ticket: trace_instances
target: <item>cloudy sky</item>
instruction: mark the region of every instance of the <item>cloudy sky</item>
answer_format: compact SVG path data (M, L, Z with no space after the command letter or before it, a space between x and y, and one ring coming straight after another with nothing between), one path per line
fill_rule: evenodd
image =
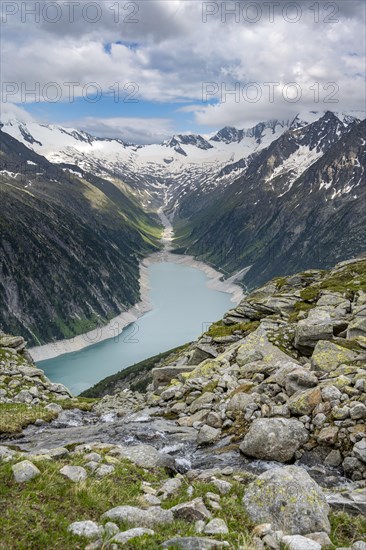
M189 0L77 0L32 1L2 0L1 67L2 93L1 116L79 127L97 135L122 137L127 140L140 143L157 142L176 132L197 132L205 134L227 125L245 128L268 118L287 119L302 111L327 109L338 111L365 110L365 0L348 0L333 2L242 1L233 2Z

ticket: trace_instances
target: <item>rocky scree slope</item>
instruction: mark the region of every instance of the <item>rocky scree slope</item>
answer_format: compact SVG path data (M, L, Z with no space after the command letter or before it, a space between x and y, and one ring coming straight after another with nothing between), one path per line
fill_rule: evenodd
M4 445L0 445L1 515L4 547L35 548L170 548L190 549L231 548L250 550L305 550L338 549L364 550L366 526L360 514L365 514L365 444L366 260L358 259L340 264L328 272L313 270L274 280L249 295L196 342L176 354L174 363L152 371L154 384L146 394L123 391L96 401L73 398L61 384L52 384L31 361L22 338L0 334L0 430ZM193 446L200 455L200 468L178 461L177 448L187 458ZM67 410L71 413L72 424L65 422Z
M117 315L139 301L139 260L159 247L160 226L155 215L146 214L129 194L121 181L108 181L82 171L75 173L55 165L0 130L0 201L1 205L0 236L0 326L7 332L24 336L33 345L70 337L87 331Z
M295 460L305 465L317 463L337 468L352 480L366 480L366 259L357 259L339 264L329 272L313 270L274 280L250 294L179 357L173 365L153 371L154 384L147 396L147 402L160 407L161 413L175 418L179 425L197 427L197 445L209 445L221 441L223 445L237 447L245 457L287 463Z
M150 418L147 424L145 415L160 412L155 408L147 408L142 395L123 392L126 405L121 413L125 427L134 426L135 440L130 436L122 441L118 434L118 423L114 422L109 429L102 417L90 428L95 430L95 440L81 443L84 427L67 428L55 418L47 428L47 422L71 407L75 411L93 403L71 397L63 385L50 383L40 370L35 367L25 349L23 338L0 334L0 436L18 436L0 447L0 481L2 489L0 504L2 531L1 548L70 548L92 550L100 548L170 548L189 549L229 548L247 550L310 550L333 549L364 550L365 523L360 515L364 511L363 486L361 481L350 483L345 493L337 494L323 490L302 466L294 465L279 467L273 463L259 477L239 467L225 466L225 460L220 467L185 470L184 474L178 473L173 448L157 450L153 445L164 440L169 445L174 433L172 422ZM180 436L183 447L189 442L190 434L201 430L201 422L196 422L196 428L178 428L175 437ZM53 433L64 439L63 445L42 447L43 442ZM100 441L109 430L117 435L118 443ZM103 413L107 397L92 406ZM148 443L141 443L143 425ZM28 422L36 424L20 433ZM141 409L140 413L130 415L132 409ZM210 444L201 440L200 445Z

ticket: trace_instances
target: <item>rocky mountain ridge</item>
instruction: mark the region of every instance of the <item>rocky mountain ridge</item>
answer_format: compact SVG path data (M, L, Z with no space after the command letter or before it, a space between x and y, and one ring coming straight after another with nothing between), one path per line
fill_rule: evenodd
M366 259L360 258L339 264L329 272L312 270L273 280L252 293L206 332L199 340L165 360L165 365L152 371L153 383L145 394L124 390L95 401L71 397L61 385L50 383L31 362L21 338L0 335L0 432L0 472L10 504L1 511L5 524L5 540L9 540L8 519L12 521L12 530L20 519L20 505L32 498L34 526L42 511L51 519L46 536L38 527L22 530L21 539L29 549L46 540L55 547L93 548L219 548L292 550L348 549L365 550L365 532L360 514L365 514L366 446ZM70 506L45 511L44 502L57 502L61 493Z
M139 262L146 255L159 249L160 226L156 214L145 212L120 180L107 181L91 173L66 170L42 157L9 135L0 131L0 196L1 208L0 231L0 329L25 336L32 346L84 333L133 306L139 299Z

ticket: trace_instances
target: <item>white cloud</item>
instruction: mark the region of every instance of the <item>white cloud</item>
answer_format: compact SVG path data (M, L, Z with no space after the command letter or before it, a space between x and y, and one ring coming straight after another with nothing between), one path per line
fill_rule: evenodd
M8 97L8 102L32 101L32 95L21 95L21 87L32 89L38 82L41 90L47 83L54 82L62 88L62 100L67 99L66 81L81 83L75 90L76 97L80 97L86 84L95 81L105 94L117 80L122 85L131 82L138 84L139 99L157 102L192 101L197 108L185 107L180 112L193 112L198 123L211 126L235 125L246 126L249 120L290 117L294 111L310 109L362 109L364 105L365 26L365 2L351 0L334 4L339 8L338 13L332 13L331 7L319 4L319 15L309 8L314 2L297 2L301 9L301 20L292 24L285 18L282 11L289 3L281 0L275 10L274 22L269 21L268 10L263 2L258 2L262 7L262 16L256 24L243 20L243 10L248 2L240 2L239 23L230 15L222 22L222 2L211 3L218 11L204 23L202 19L202 11L207 4L195 0L143 1L130 2L136 13L123 9L125 2L120 2L119 23L114 22L111 7L116 2L99 0L102 12L101 20L95 24L85 21L77 10L75 21L71 24L63 7L61 20L51 24L43 19L36 25L29 16L26 23L21 23L21 13L8 17L8 22L3 24L2 51L2 80L19 86L19 92ZM212 107L202 102L202 87L204 82L213 82L230 90L238 82L242 88L247 82L256 82L266 91L265 83L280 82L282 86L295 81L302 89L302 100L296 104L278 98L273 102L265 95L256 104L241 99L237 101L228 100ZM320 89L334 81L340 90L336 96L340 103L319 106L314 98L314 87L319 83ZM156 133L163 135L170 122L165 122ZM101 121L100 131L104 131L107 126ZM222 97L218 94L212 98L220 101ZM139 22L128 22L129 17ZM236 3L226 3L228 8ZM61 7L66 4L58 0ZM40 101L45 101L41 93ZM324 93L319 99L324 101Z
M173 121L162 118L145 118L129 117L101 118L86 117L81 119L70 121L65 125L79 128L93 135L101 137L119 138L126 142L140 144L147 144L161 142L166 139L174 133Z

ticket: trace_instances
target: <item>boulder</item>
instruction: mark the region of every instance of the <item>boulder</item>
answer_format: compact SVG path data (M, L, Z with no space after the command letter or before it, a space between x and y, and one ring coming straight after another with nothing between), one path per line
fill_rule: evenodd
M302 422L295 419L277 418L267 418L265 419L257 419L253 421L248 432L245 436L243 441L239 447L242 453L248 456L265 460L275 460L281 462L287 462L291 460L298 448L308 440L308 434Z
M68 531L77 536L84 537L90 539L97 539L103 535L103 528L93 521L87 520L86 521L74 522L68 527Z
M313 540L303 536L299 535L289 535L283 537L281 542L286 545L287 550L321 550L321 545L317 542Z
M336 369L340 364L354 360L357 356L354 352L346 348L330 342L323 341L319 341L316 345L311 358L311 363L313 371L321 371L330 372Z
M2 334L1 336L0 334L0 347L3 347L15 349L19 349L25 347L26 342L25 341L23 337L18 336L14 336Z
M153 446L145 444L138 444L140 445L122 446L115 447L114 454L129 460L140 467L151 469L158 468L166 468L175 471L175 462L174 458L167 454L160 453Z
M25 460L20 462L13 465L12 468L14 478L17 483L22 483L27 482L40 475L41 473L39 469L31 462L29 460Z
M212 535L217 535L228 534L229 532L228 528L224 520L220 518L216 518L209 521L209 523L204 527L203 531L205 534Z
M76 483L77 482L83 481L87 478L87 474L86 470L82 467L78 466L71 466L67 465L60 469L60 473L72 481Z
M299 320L296 326L294 345L298 350L306 355L310 355L319 340L331 340L333 337L333 324L330 320L318 321L315 319L311 320L309 319Z
M178 375L182 373L189 372L193 371L195 367L193 366L184 365L182 366L168 366L157 368L152 369L153 385L156 390L159 386L165 386L169 384L171 380L177 378Z
M328 518L329 506L321 489L305 470L296 466L288 466L269 470L262 474L247 487L243 499L245 509L251 520L257 524L271 523L273 528L282 530L286 534L295 534L305 535L309 533L321 531L330 533L330 524Z
M226 416L231 419L235 419L236 417L244 414L247 406L255 402L255 397L254 395L241 392L237 392L231 397L226 406Z
M180 519L193 522L199 520L206 520L212 518L211 514L204 504L203 499L199 497L191 501L179 504L171 508L170 511L174 516L175 519Z
M177 550L209 550L219 548L229 548L229 543L225 541L218 541L206 538L200 537L177 537L167 541L162 544L162 548L169 548L171 547Z
M353 448L353 454L354 454L356 458L365 463L366 463L366 439L362 439L362 440L356 443Z
M359 336L366 336L366 316L356 316L350 323L348 326L347 331L347 338L350 339L355 338Z
M316 387L303 391L300 390L290 397L286 404L288 408L292 414L298 416L309 415L314 409L322 400L322 396L321 391L319 387Z
M110 542L112 544L119 544L124 545L129 541L138 537L146 535L153 535L156 533L152 530L147 528L133 528L131 529L117 533Z
M168 524L172 522L174 517L171 510L165 510L157 506L152 507L146 510L131 506L118 506L108 511L102 515L102 519L107 519L120 522L125 522L130 524L133 526L138 526L148 528L152 528L157 525L164 524Z
M197 437L197 445L201 446L202 445L207 445L211 443L212 443L218 439L221 433L221 430L207 425L204 425L199 431Z
M190 408L189 406L190 413L194 414L196 412L203 409L210 409L212 404L216 399L217 401L217 397L214 393L210 392L205 392L191 403Z
M302 367L298 367L287 374L285 378L285 384L286 393L291 396L298 391L302 390L303 391L309 388L312 388L318 384L318 380L314 373Z

